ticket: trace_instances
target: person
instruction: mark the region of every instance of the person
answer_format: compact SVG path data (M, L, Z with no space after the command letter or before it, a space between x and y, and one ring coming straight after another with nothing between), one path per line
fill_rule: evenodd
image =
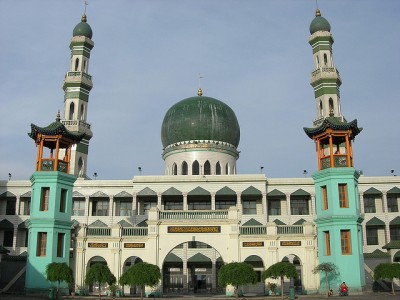
M348 288L345 282L341 282L343 283L341 284L339 289L340 295L348 295Z
M333 296L333 291L334 290L330 289L328 295L329 296Z

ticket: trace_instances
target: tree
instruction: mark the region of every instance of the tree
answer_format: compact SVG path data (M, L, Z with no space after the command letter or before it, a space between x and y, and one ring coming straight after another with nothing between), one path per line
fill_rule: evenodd
M238 296L238 289L240 285L246 285L252 283L257 283L257 277L256 273L251 265L243 262L234 262L223 265L218 272L218 285L222 287L226 287L227 285L231 285L235 287L235 292L237 298Z
M161 278L161 272L158 266L144 262L140 262L133 265L128 270L123 273L118 282L122 285L137 286L141 286L141 299L143 299L143 291L146 285L151 287L156 286L159 282Z
M296 269L294 265L288 262L279 262L272 265L266 270L262 273L262 279L266 281L266 278L271 278L275 279L280 278L281 284L281 299L283 299L283 291L284 277L291 278L297 278L298 275Z
M388 279L391 281L392 287L392 294L395 295L394 284L394 278L400 279L400 264L398 263L380 263L374 270L374 278L375 280L384 279Z
M98 285L99 295L99 299L101 299L101 284L107 283L109 285L116 283L116 279L109 269L108 266L100 263L97 263L92 266L89 269L86 274L85 279L85 283L89 285L94 285L96 282Z
M61 282L65 282L70 285L74 282L72 269L65 263L60 263L55 262L48 264L46 267L46 272L47 280L51 281L52 282L57 282L56 296L56 300L58 298L59 288Z
M328 263L322 263L318 265L313 269L313 273L315 274L321 272L323 272L325 275L325 283L326 293L326 297L329 297L329 293L330 289L329 285L329 281L328 277L330 273L332 275L334 276L338 274L337 267L334 263L326 262Z

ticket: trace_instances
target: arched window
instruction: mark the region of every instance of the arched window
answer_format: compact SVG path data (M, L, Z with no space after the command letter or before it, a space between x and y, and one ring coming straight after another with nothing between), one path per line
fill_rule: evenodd
M75 111L75 107L74 102L72 102L70 103L69 112L69 120L73 120L74 119Z
M197 160L193 162L192 167L192 175L199 175L199 164Z
M227 163L225 167L225 174L229 174L230 173L229 170L229 164Z
M319 58L317 54L316 59L316 63L318 69L319 67Z
M78 177L84 177L84 162L81 156L78 161Z
M182 164L182 175L188 175L188 165L185 160Z
M83 62L83 70L86 74L87 72L87 62L85 59Z
M332 113L334 113L334 106L333 99L331 98L329 98L329 111L330 115Z
M78 71L79 63L79 58L76 58L75 63L75 67L74 71Z
M204 165L204 175L211 175L211 166L209 161L207 160Z
M327 63L327 56L325 52L324 54L324 64L326 67Z
M323 105L321 100L320 99L319 105L319 109L320 117L324 116L323 115Z
M221 166L219 162L217 162L216 167L216 175L221 175Z
M174 163L172 167L172 175L177 175L177 165Z
M82 120L84 120L85 111L85 107L82 103L81 105L80 114L80 120L84 121Z

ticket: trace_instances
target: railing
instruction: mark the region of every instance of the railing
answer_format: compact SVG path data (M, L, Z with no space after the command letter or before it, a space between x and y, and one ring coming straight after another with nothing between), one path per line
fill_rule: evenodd
M277 234L285 235L286 234L303 234L303 225L277 225Z
M339 76L339 71L335 70L337 69L333 67L321 67L317 69L312 72L312 76L315 76L323 72L329 73L333 73L336 72Z
M122 236L147 236L148 234L148 228L146 227L128 227L126 228L122 228Z
M76 71L70 71L72 72L68 72L67 75L69 77L84 77L89 80L93 79L92 78L92 76L84 72Z
M54 159L42 159L42 163L40 171L54 171ZM68 167L68 163L62 160L58 160L58 166L57 171L67 173Z
M334 167L346 167L350 166L348 164L347 155L335 155L333 156L334 162ZM323 169L330 168L331 166L331 161L329 156L321 159L321 168Z
M111 228L107 227L88 227L87 230L87 236L111 236Z
M266 226L244 226L240 227L240 234L243 235L265 235L267 231L267 230Z
M159 211L159 216L157 217L161 220L181 220L190 219L188 220L197 219L228 219L228 210L215 210L213 211Z
M89 130L91 125L81 120L62 120L62 124L65 126L82 126L88 128Z

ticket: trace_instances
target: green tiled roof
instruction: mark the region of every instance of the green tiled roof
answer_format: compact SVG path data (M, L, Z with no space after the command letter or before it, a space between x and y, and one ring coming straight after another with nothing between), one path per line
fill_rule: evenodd
M34 124L31 124L31 132L27 134L36 142L37 136L40 133L44 135L62 135L63 137L68 139L76 143L80 142L81 140L85 135L84 133L77 133L69 131L61 122L60 123L58 118L57 120L46 127L40 127ZM65 145L60 145L60 147L65 148Z
M388 196L390 194L400 194L400 189L398 187L394 187L388 191L387 192Z
M5 192L0 195L0 199L1 198L16 197L14 194L8 191Z
M352 132L351 139L354 139L356 135L358 135L362 130L362 128L357 126L357 121L356 119L350 122L344 122L338 117L326 117L320 126L311 128L307 128L305 127L303 128L306 134L311 138L326 131L329 128L333 130L350 130L350 128Z
M182 261L182 259L173 253L169 253L165 258L164 262L173 263L181 263Z
M267 194L267 197L285 197L286 195L282 192L276 189L273 190Z
M216 192L216 195L221 196L236 196L236 195L235 191L234 191L228 187L226 186Z
M366 226L385 226L385 223L381 220L376 217L373 217L373 218L369 220L366 224Z
M89 196L92 198L108 198L108 195L101 191L97 191L97 192Z
M137 192L137 196L157 196L157 193L151 189L147 187L145 188L138 193Z
M297 196L301 197L299 196L304 197L302 196L310 197L310 194L302 189L299 189L297 190L290 195L295 197Z
M113 198L119 197L117 198L132 197L132 194L129 193L125 191L122 191L117 194L113 196L115 197Z
M390 221L389 225L400 225L400 216L398 216L395 218L391 221Z
M262 195L261 191L260 191L254 187L252 186L249 187L242 192L242 196L260 196Z
M124 220L122 220L117 223L119 224L123 227L132 227L132 223L131 225L128 221Z
M10 252L10 251L1 245L0 246L0 254L5 254Z
M108 227L106 224L99 220L96 220L96 221L89 225L88 227Z
M382 247L384 249L389 249L387 250L394 249L400 249L400 240L398 241L392 241Z
M162 195L167 196L181 196L182 194L182 192L173 187L170 188L164 192L163 193Z
M364 253L364 258L381 258L390 257L390 254L388 253L386 253L378 249L377 249L371 253Z
M4 220L0 221L0 229L14 229L14 225L9 221L6 219L2 219Z
M382 192L373 187L370 188L363 193L365 195L381 195L382 193Z
M211 193L206 190L200 187L196 187L196 188L189 192L188 195L189 196L209 196L210 194Z
M295 225L301 225L305 222L307 221L302 218L300 219L294 223L292 224Z
M26 230L28 229L27 224L28 220L26 220L24 221L17 225L19 226L17 228L20 230Z
M200 253L198 253L194 255L188 259L188 262L211 262L211 259Z
M275 219L273 222L277 225L286 225L286 224L278 219Z
M262 224L254 219L252 217L251 219L244 223L242 226L262 226Z

